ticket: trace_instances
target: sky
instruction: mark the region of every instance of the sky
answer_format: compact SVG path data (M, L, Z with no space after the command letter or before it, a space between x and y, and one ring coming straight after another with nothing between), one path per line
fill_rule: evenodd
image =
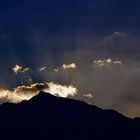
M6 90L14 92L19 86L37 83L42 83L47 82L48 84L52 82L55 89L58 89L56 85L64 85L68 86L65 90L68 94L72 92L67 92L67 91L71 85L77 89L71 89L74 91L73 98L79 99L106 109L114 109L122 113L127 116L133 117L140 116L140 90L139 86L140 76L140 17L140 2L137 0L88 0L40 0L26 0L22 1L14 0L1 0L0 3L0 86ZM4 95L4 102L6 98L7 91ZM71 66L73 63L76 67ZM48 91L52 91L51 87ZM33 86L27 87L32 88Z

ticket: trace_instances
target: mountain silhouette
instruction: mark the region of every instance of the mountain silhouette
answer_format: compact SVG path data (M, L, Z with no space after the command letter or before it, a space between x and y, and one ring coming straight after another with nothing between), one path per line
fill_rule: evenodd
M43 139L49 137L57 139L61 137L65 137L68 139L76 138L79 139L119 139L140 139L140 132L139 134L140 126L140 118L130 119L115 111L111 110L104 110L92 105L89 105L84 102L76 100L58 97L53 96L49 93L40 92L37 96L34 96L31 100L27 101L22 101L21 103L17 104L6 103L0 106L0 129L2 133L2 137L11 138L11 135L5 135L5 132L9 134L14 134L16 131L16 135L20 135L24 139L28 137L30 139L41 138Z

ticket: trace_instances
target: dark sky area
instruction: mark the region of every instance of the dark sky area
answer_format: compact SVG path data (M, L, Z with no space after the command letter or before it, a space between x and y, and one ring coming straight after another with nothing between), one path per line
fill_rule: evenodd
M30 1L11 1L6 0L0 2L0 20L1 18L0 27L0 37L1 57L6 56L6 59L9 61L7 57L12 57L16 55L23 63L27 63L26 59L28 59L29 64L33 62L32 57L33 51L37 50L44 51L51 51L55 55L60 55L60 52L69 50L73 50L77 48L85 47L94 49L94 40L107 36L115 32L124 32L135 35L139 38L140 18L139 20L140 8L140 2L135 0L114 0L116 1L108 0L70 0L62 0L58 1L56 0L36 1L38 0ZM90 35L91 41L90 45L81 45L80 41L84 39L86 43L86 37L89 37ZM134 53L138 53L139 49L132 49ZM120 52L127 53L127 50L120 50ZM8 56L6 55L8 52Z

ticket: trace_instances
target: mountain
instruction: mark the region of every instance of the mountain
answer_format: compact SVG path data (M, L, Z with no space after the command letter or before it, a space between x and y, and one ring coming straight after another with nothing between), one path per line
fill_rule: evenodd
M113 110L104 110L92 105L89 105L81 101L64 98L56 97L48 93L40 92L39 94L28 101L24 101L19 104L14 104L6 103L0 106L0 127L1 137L8 139L13 137L14 139L18 138L29 139L43 139L45 138L58 139L63 137L67 139L126 139L140 139L140 132L139 134L140 126L140 118L131 119L127 118Z

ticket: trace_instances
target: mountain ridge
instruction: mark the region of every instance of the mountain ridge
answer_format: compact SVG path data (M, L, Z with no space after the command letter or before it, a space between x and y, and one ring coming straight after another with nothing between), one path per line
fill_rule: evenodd
M64 98L54 96L48 93L41 92L36 96L34 96L31 100L27 101L22 101L21 103L17 104L6 103L0 106L0 125L0 131L4 128L8 129L8 132L15 129L20 134L21 129L27 132L28 129L30 129L30 136L36 137L36 135L40 136L40 135L45 137L50 135L54 132L57 134L64 132L64 136L70 135L67 132L74 131L78 133L74 134L78 136L82 139L87 134L91 139L94 131L94 137L97 138L96 135L99 137L102 137L102 133L114 139L115 138L111 136L118 134L116 138L127 137L128 139L136 137L140 137L138 132L140 129L140 118L132 119L128 118L117 112L112 110L104 110L92 105L90 105L82 101ZM37 129L37 133L33 132Z

